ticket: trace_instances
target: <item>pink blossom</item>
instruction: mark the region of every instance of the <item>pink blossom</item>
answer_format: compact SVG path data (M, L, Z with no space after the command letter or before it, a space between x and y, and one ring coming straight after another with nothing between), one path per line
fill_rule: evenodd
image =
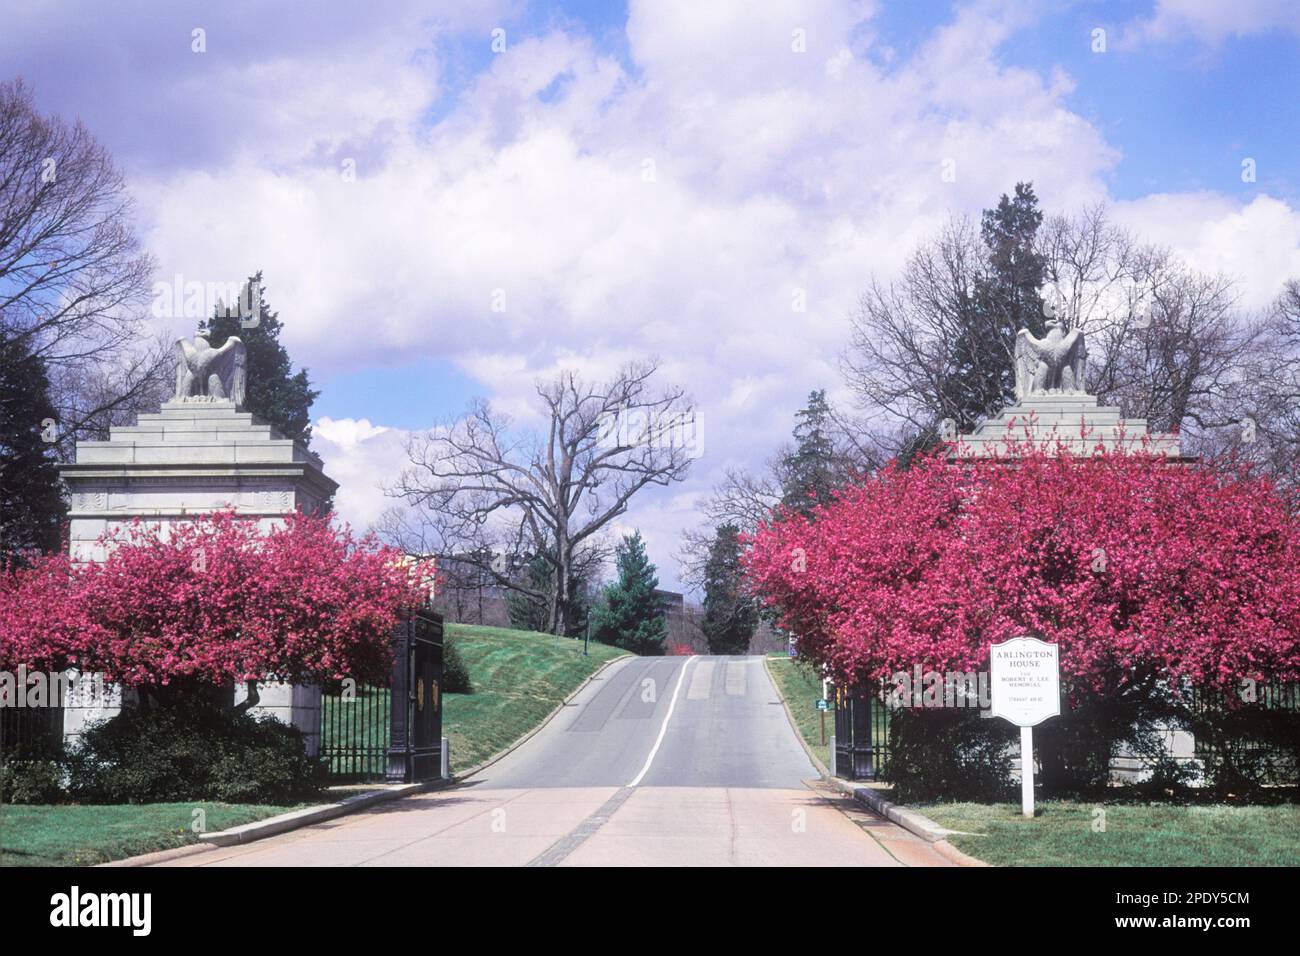
M1269 481L1229 467L1176 464L1151 454L1102 453L1086 459L1019 448L1012 461L988 459L953 464L935 456L905 470L891 466L818 508L812 519L785 513L753 535L744 564L758 594L777 612L780 624L797 635L801 655L828 666L840 679L861 680L921 666L927 670L977 670L987 666L989 645L1028 632L1060 645L1062 671L1077 686L1106 687L1141 677L1200 686L1235 687L1242 679L1300 681L1300 526L1293 503Z
M355 540L348 529L333 528L326 519L294 514L279 528L263 535L255 523L225 511L164 529L137 521L115 537L106 562L74 566L61 556L0 576L0 666L76 667L128 685L164 686L178 678L222 685L237 680L277 678L301 683L348 677L364 682L383 679L391 665L390 634L403 608L423 601L416 579L397 552L370 539Z

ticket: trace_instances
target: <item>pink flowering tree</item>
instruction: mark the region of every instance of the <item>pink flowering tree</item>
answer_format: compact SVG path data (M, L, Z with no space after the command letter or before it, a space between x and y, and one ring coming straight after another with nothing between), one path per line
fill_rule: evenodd
M745 565L752 587L797 639L801 655L827 667L841 682L859 683L905 671L979 671L988 668L989 645L1029 632L1059 646L1063 681L1079 707L1124 696L1178 695L1189 687L1238 696L1244 685L1300 681L1300 527L1294 502L1264 477L1207 465L1174 465L1153 454L1111 453L1089 458L1054 457L1023 449L1014 462L986 459L953 464L934 456L906 470L891 466L819 507L811 517L782 513L751 538Z
M753 537L745 565L753 587L799 638L800 651L848 681L883 676L921 664L927 669L977 669L987 666L989 645L1030 631L1060 646L1062 670L1077 685L1098 688L1148 672L1177 683L1234 689L1244 681L1300 680L1300 529L1293 503L1266 479L1206 466L1176 467L1153 455L1107 454L1088 459L1027 454L1014 467L989 459L954 465L933 457L905 471L892 466L819 508L811 519L789 514L766 525Z
M62 554L36 557L25 565L12 565L0 572L0 671L15 672L23 665L31 672L47 672L77 665L79 648L83 641L94 638L94 628L76 598L74 569L67 557Z
M256 681L274 679L308 684L351 676L360 682L384 680L391 665L390 635L403 609L423 602L427 574L395 551L331 525L323 518L292 514L280 528L262 534L256 523L225 512L166 527L136 522L114 538L106 561L74 566L61 557L47 559L26 570L10 571L0 582L0 665L46 668L72 666L147 692L162 702L244 681L252 682L249 704L256 702Z

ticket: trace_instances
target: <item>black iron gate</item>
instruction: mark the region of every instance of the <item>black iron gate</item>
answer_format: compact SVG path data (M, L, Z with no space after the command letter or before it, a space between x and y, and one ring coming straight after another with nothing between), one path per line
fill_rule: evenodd
M848 780L880 779L888 763L890 714L885 694L889 685L883 683L876 687L836 688L835 725L835 775Z
M319 753L327 767L330 784L377 782L413 782L437 778L441 772L443 625L441 616L424 609L409 613L394 630L394 664L389 686L358 686L346 681L322 689Z
M438 778L441 772L441 742L443 663L443 625L441 615L420 611L410 615L397 629L392 686L392 710L391 733L386 776L389 782L413 782Z

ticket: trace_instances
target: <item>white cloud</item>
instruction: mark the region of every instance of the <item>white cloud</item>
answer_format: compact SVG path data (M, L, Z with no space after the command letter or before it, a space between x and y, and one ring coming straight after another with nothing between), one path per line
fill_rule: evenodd
M323 460L326 473L341 485L335 497L335 512L359 530L368 530L395 501L384 495L381 483L393 481L407 463L404 447L405 434L399 430L375 426L365 419L332 419L325 416L313 424L312 448Z
M1181 0L1157 0L1156 7L1150 18L1135 25L1134 32L1138 38L1156 41L1166 41L1192 36L1203 42L1217 44L1229 37L1245 37L1273 30L1279 30L1300 34L1300 6L1292 0Z
M965 6L907 60L879 47L870 30L871 5L817 0L793 4L631 0L628 19L629 69L583 36L557 29L541 37L516 39L451 103L441 102L435 76L407 63L388 38L334 75L318 64L283 107L288 131L271 162L247 149L205 167L137 183L163 273L221 280L263 267L293 355L319 373L411 357L449 360L480 381L498 406L529 423L534 378L575 365L599 376L630 358L659 354L665 379L685 386L697 398L708 442L683 493L695 496L715 481L723 465L761 461L789 432L794 412L814 387L837 388L836 356L846 337L845 320L870 274L895 274L909 250L953 212L976 212L1020 179L1033 179L1045 208L1071 210L1100 199L1118 155L1091 123L1069 109L1070 76L1004 67L997 46L1027 21L1022 4ZM1295 264L1295 212L1274 199L1241 208L1199 197L1161 197L1122 207L1142 235L1180 243L1190 256L1240 269L1255 297ZM338 509L361 525L375 519L384 504L368 489L395 467L399 435L323 419L318 432L330 473L343 483ZM666 583L675 581L669 543L692 512L652 494L627 519L644 526ZM395 61L391 99L376 98L376 64ZM351 91L337 85L358 62L372 80ZM262 71L281 89L291 68L276 60ZM355 182L340 176L339 161L351 153L358 159ZM421 121L431 99L444 117L430 130ZM795 29L804 31L806 52L792 50ZM956 181L942 177L950 159Z
M1190 194L1159 194L1113 205L1114 218L1142 239L1168 247L1194 268L1209 273L1223 273L1236 278L1244 309L1265 309L1279 294L1285 281L1300 275L1300 211L1277 199L1262 194L1245 204L1209 192Z

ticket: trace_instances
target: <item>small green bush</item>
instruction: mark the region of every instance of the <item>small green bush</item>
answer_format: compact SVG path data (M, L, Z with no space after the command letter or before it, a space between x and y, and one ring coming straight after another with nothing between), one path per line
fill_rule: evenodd
M472 681L469 670L460 652L456 641L447 638L444 644L443 669L443 691L447 693L457 693L468 694L473 693Z
M1188 717L1187 726L1196 736L1202 756L1207 784L1217 793L1237 795L1255 793L1272 786L1300 783L1300 713L1253 705L1209 709Z
M1008 798L1012 791L1010 746L1016 731L1006 720L981 718L979 711L965 708L906 708L892 711L890 723L890 758L882 778L894 785L894 797L902 802L964 801L994 801Z
M27 758L12 753L0 755L0 803L19 804L50 804L60 802L62 795L61 782L62 770L58 762L47 757Z
M72 798L88 803L136 803L211 800L234 803L287 804L309 797L325 784L324 762L307 757L302 733L267 716L253 717L213 703L196 701L182 705L128 709L88 730L67 758Z
M1059 714L1034 727L1034 745L1040 768L1038 780L1044 797L1088 797L1109 793L1113 758L1123 749L1143 759L1153 770L1153 783L1176 784L1184 772L1164 755L1163 723L1171 717L1170 704L1157 686L1136 681L1125 687L1108 687L1103 693L1085 689L1073 694L1067 686Z

